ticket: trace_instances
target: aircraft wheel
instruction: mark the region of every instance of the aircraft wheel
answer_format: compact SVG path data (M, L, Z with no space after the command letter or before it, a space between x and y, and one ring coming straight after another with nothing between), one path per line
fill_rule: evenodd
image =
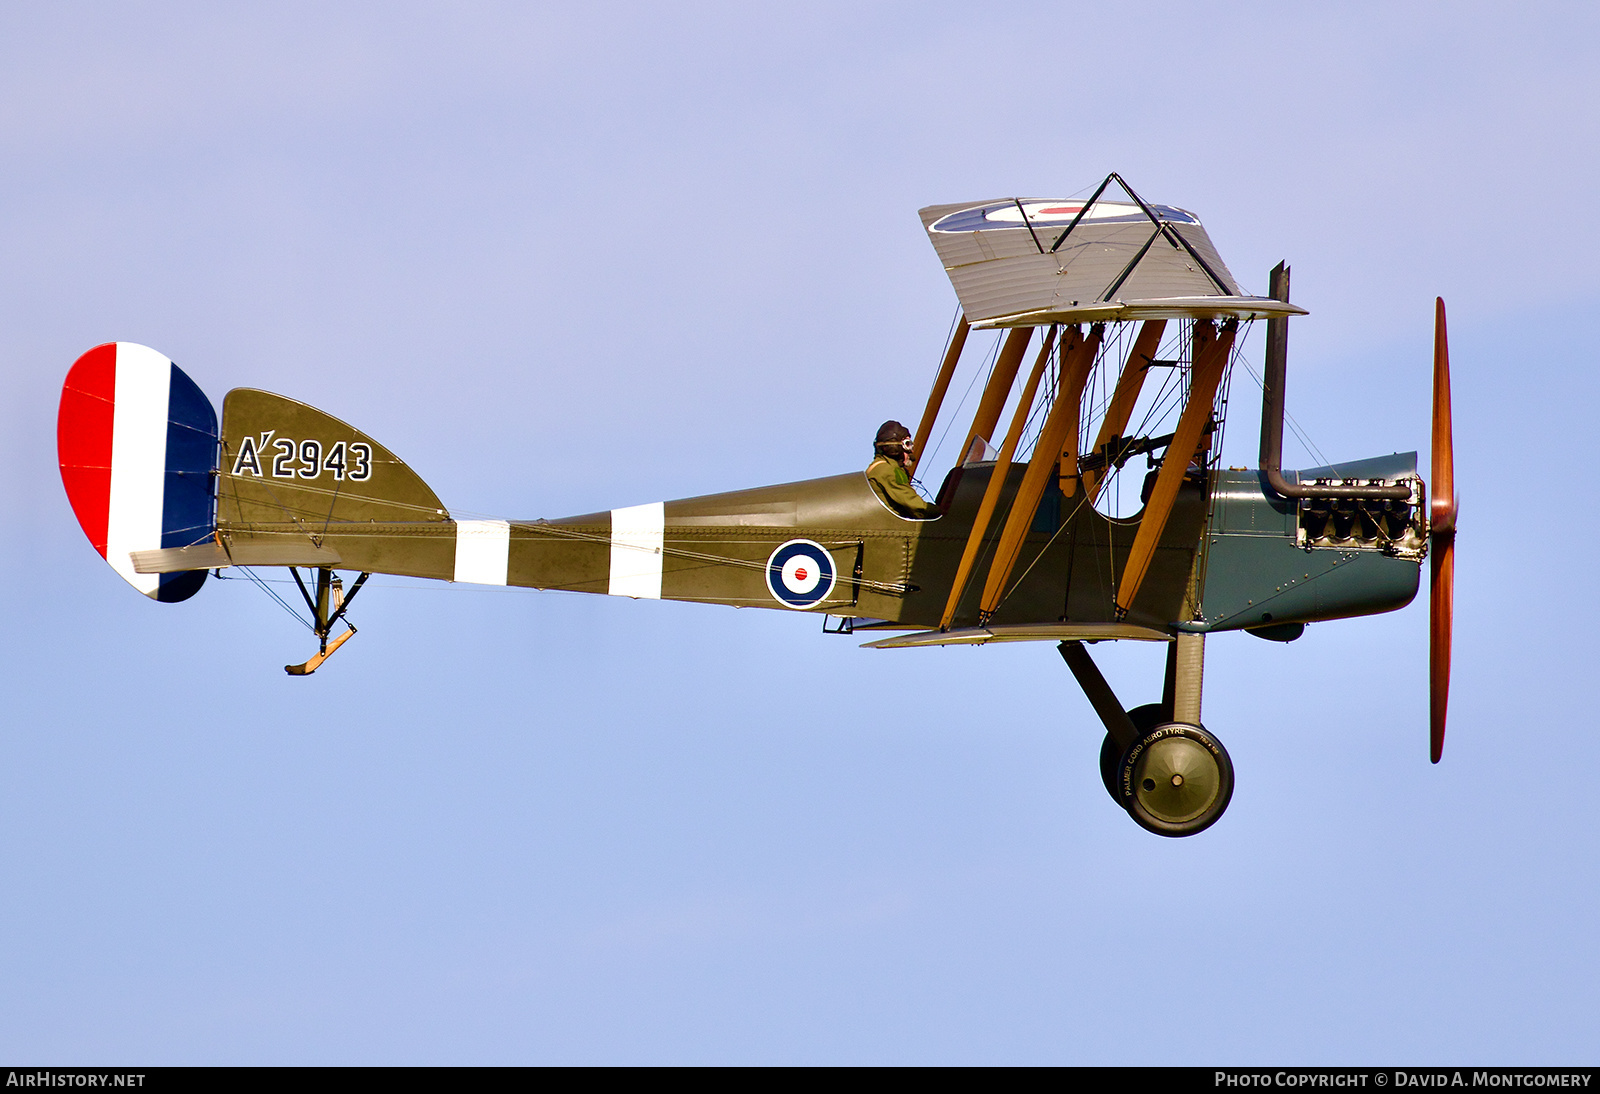
M1222 744L1201 726L1181 723L1164 723L1146 732L1119 762L1117 780L1119 799L1137 824L1156 834L1178 837L1199 833L1219 819L1229 804L1235 781L1231 759Z
M1119 763L1122 757L1110 735L1106 734L1103 740L1099 758L1100 771L1106 791L1117 805L1126 808L1117 787ZM1145 704L1128 711L1129 717L1141 735L1153 729L1164 721L1161 704Z

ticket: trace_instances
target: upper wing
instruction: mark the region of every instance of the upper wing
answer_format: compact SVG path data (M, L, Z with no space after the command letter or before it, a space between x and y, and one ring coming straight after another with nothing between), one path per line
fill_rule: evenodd
M973 327L1023 326L1117 319L1255 317L1306 313L1298 306L1242 293L1195 214L1175 207L1134 202L1005 198L925 207L919 214Z

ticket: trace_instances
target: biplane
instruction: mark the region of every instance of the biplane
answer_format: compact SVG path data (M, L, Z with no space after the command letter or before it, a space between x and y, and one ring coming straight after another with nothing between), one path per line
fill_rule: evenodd
M1444 302L1436 306L1431 503L1413 451L1293 471L1282 469L1288 321L1306 311L1290 302L1288 266L1274 268L1264 297L1242 291L1193 212L1144 201L1113 173L1086 199L999 199L925 207L920 218L960 302L907 462L914 473L941 418L961 441L936 493L938 515L913 520L890 508L859 468L829 477L546 520L477 519L453 514L413 469L369 435L307 404L259 389L237 388L224 397L221 421L198 385L160 352L128 342L99 345L76 360L65 381L57 424L60 468L71 505L95 550L136 589L158 602L183 602L226 567L286 569L302 595L319 650L288 673L309 675L356 632L347 615L371 574L795 611L821 616L824 632L863 635L874 650L1029 641L1053 641L1105 729L1099 764L1106 791L1144 829L1184 837L1211 826L1229 805L1235 774L1226 748L1200 720L1206 636L1235 630L1280 643L1298 639L1307 623L1399 609L1416 596L1423 560L1431 557L1431 760L1441 758L1448 695L1456 508ZM1259 469L1219 466L1231 378L1251 327L1265 326ZM1164 643L1167 655L1159 700L1129 707L1113 694L1088 649L1108 639ZM953 380L965 366L972 378L954 413L942 413Z

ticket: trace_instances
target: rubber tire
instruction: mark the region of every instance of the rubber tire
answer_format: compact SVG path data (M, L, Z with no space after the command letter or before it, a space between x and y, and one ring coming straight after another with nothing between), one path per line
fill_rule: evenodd
M1103 739L1099 759L1100 770L1103 784L1108 794L1119 808L1126 808L1117 788L1118 770L1122 755L1108 732ZM1162 704L1145 704L1127 712L1140 736L1148 732L1164 721Z
M1156 834L1171 837L1187 837L1203 831L1220 819L1230 802L1234 786L1234 773L1231 759L1219 740L1202 726L1171 722L1156 726L1144 735L1120 760L1117 771L1118 800L1137 824ZM1152 747L1170 739L1187 739L1199 745L1215 761L1218 783L1216 793L1200 812L1174 820L1154 814L1136 791L1134 782L1140 762Z

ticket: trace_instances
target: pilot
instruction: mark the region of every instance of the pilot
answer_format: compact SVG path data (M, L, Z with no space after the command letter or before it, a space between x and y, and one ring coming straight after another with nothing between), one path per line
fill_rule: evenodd
M888 507L901 516L912 519L933 519L942 515L939 506L921 497L911 485L909 471L913 453L913 439L908 429L898 421L891 420L884 423L877 432L874 445L875 457L867 467L866 474L875 491Z

